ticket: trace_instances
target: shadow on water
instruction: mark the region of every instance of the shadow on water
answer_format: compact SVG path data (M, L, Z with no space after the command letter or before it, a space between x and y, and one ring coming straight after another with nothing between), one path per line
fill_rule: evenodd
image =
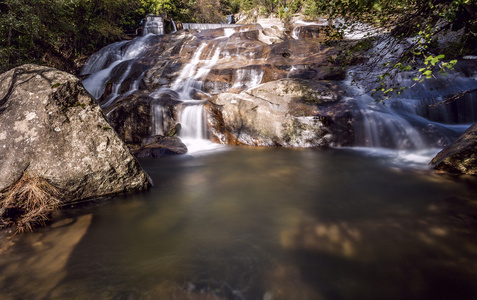
M477 193L475 178L450 178L434 175L430 171L406 169L386 166L386 159L347 150L242 149L238 148L197 157L174 157L158 160L140 161L156 183L150 192L120 197L104 203L61 212L64 220L85 218L89 221L75 227L75 221L56 228L46 229L37 234L20 236L13 239L14 245L0 257L0 297L8 299L32 298L71 299L323 299L430 299L443 298L470 299L477 294L477 240L474 235L477 224L477 204L474 200ZM54 261L50 255L62 256L63 260ZM36 284L26 284L32 279Z

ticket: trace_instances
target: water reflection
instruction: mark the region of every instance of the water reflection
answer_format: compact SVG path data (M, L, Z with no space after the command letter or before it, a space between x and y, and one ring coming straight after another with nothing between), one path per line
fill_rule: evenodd
M102 204L64 211L65 218L79 218L90 215L88 225L82 234L72 234L65 230L75 226L66 224L62 227L45 230L41 239L50 239L46 250L36 249L30 235L14 237L12 249L1 255L0 298L31 298L82 299L89 298L136 299L399 299L472 298L476 293L477 240L473 233L477 224L476 189L475 178L450 179L423 171L389 168L381 159L346 150L237 149L194 158L186 157L141 161L156 183L151 192L117 198ZM29 273L44 267L44 258L66 252L67 261L49 261L52 275L29 277ZM35 284L25 283L33 278Z
M64 219L60 222L56 223L52 228L46 229L39 232L30 234L14 239L17 244L9 240L10 248L6 249L0 258L0 287L2 299L36 299L49 297L51 292L55 287L67 274L66 265L74 249L85 234L91 222L91 215L87 214L74 219Z

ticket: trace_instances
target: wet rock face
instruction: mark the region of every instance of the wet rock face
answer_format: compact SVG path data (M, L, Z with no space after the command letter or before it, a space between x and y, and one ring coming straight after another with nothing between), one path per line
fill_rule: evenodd
M468 174L477 175L477 122L469 128L454 142L445 148L434 157L430 163L437 170L443 172L454 174Z
M343 93L337 85L331 82L323 81L314 81L295 79L283 79L263 84L237 94L227 93L221 94L211 101L217 106L208 113L221 120L213 123L216 139L227 143L263 146L308 147L323 147L331 145L346 145L351 142L352 138L340 141L331 133L330 128L346 127L351 131L352 125L338 126L340 119L344 119L344 112L341 107L340 100ZM336 113L337 108L343 113Z
M127 144L132 146L141 144L143 138L148 137L151 131L151 103L153 99L146 95L139 95L133 94L114 104L114 106L104 110L112 127L117 133L121 139L123 141Z
M76 77L58 70L34 65L25 65L0 75L0 191L4 190L18 180L24 172L45 178L62 191L65 201L71 201L148 188L150 184L149 178L106 120L103 113L97 103L86 91Z
M161 125L161 134L167 134L173 130L177 124L178 106L180 102L170 97L170 95L161 95L158 99L153 98L146 93L141 92L137 92L123 98L104 110L110 123L121 139L132 148L137 148L142 144L143 140L153 134L157 134L154 121L155 112L154 111L157 104L163 107L161 115L162 120Z
M155 158L167 156L171 155L184 154L188 152L186 145L182 143L181 139L175 136L163 136L157 135L145 139L143 142L144 144L139 150L134 151L134 155L139 158Z

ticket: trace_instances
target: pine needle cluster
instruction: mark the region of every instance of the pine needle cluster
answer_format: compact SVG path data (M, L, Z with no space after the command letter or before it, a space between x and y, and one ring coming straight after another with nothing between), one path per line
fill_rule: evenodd
M0 226L6 227L15 226L18 233L30 231L39 226L45 226L50 219L51 213L58 207L61 202L61 191L42 177L25 172L19 180L7 189L0 201L0 209L4 224Z

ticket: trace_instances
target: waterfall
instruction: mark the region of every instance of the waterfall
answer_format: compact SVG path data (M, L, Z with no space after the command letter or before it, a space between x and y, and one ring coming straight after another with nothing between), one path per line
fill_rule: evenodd
M151 113L152 118L151 122L152 124L151 135L163 135L165 134L164 130L165 110L164 106L160 104L152 104L152 115Z
M86 89L95 99L99 99L104 92L106 83L111 77L111 72L122 60L117 60L107 67L107 68L95 73L91 75L82 82L83 85Z
M181 135L182 139L202 140L207 138L207 132L206 121L205 114L206 116L205 107L201 104L203 103L197 104L194 103L193 105L184 105L180 118L180 123L182 124Z
M204 30L213 29L226 28L239 27L242 25L234 24L217 24L199 23L182 23L183 29L188 30Z
M151 34L162 35L164 34L164 23L162 17L156 16L147 16L146 21L144 26L143 35Z
M197 92L202 93L203 81L220 58L222 48L221 45L223 38L232 35L235 30L224 30L224 36L217 38L211 42L204 42L200 44L189 62L182 69L179 75L171 85L171 89L161 88L150 96L158 98L165 93L175 93L176 99L182 102L182 109L179 120L181 127L180 137L186 145L188 149L188 153L193 153L207 150L216 149L218 145L214 144L208 140L205 104L204 100L192 100ZM163 111L156 106L153 111L154 115L153 119L155 124L161 122ZM158 134L160 126L154 124L152 134ZM257 76L248 80L254 80ZM213 24L217 26L223 24Z
M234 81L233 88L245 89L253 87L258 85L261 83L263 76L264 73L262 69L259 69L250 68L246 69L239 69L235 71L236 75Z
M162 20L148 15L145 35L133 40L111 44L90 57L81 72L86 78L83 82L86 89L110 112L118 101L133 93L131 99L151 102L151 135L166 135L179 122L182 129L180 136L189 148L197 150L207 142L208 134L206 118L207 98L222 92L239 93L267 81L283 78L301 78L307 80L321 71L309 62L306 55L277 60L272 58L280 53L282 45L269 45L270 49L264 47L256 35L257 27L220 24L184 24L184 29L199 30L223 28L206 32L180 32L171 36L161 36L147 33L156 33ZM368 52L369 61L350 68L346 80L334 83L342 85L343 103L336 103L339 110L342 104L346 110L346 131L330 127L330 135L346 134L342 143L338 136L336 145L351 145L360 148L379 148L388 151L416 151L441 148L449 143L471 123L477 121L476 95L471 94L450 105L441 105L442 101L454 93L476 87L476 75L469 75L472 71L451 74L446 77L440 77L425 81L412 89L406 90L397 98L387 100L385 105L378 102L362 88L355 87L352 82L365 82L366 77L374 80L378 75L369 67L380 65L374 53L379 53L384 60L393 62L410 43L394 40L384 33L377 38L376 46ZM327 20L320 20L315 23L299 22L294 23L292 37L301 41L297 45L308 47L306 39L314 39L320 32L320 26L327 24ZM346 31L345 37L349 39L361 39L368 33L377 34L366 25L355 23L355 31ZM299 115L301 123L327 112L327 108L319 107L316 111L302 113L316 115ZM410 86L416 83L409 78L416 77L411 72L400 77L402 86ZM279 69L275 75L269 65ZM186 64L183 55L191 58ZM175 23L171 21L172 30L176 30ZM109 95L104 94L107 86ZM250 33L240 34L247 31L254 31Z
M121 50L124 45L128 43L128 41L121 41L109 45L103 48L89 57L86 62L79 75L87 75L92 74L98 72L102 70L108 66L113 62L121 60L122 56L122 52Z
M137 59L143 56L147 49L153 35L148 35L129 41L125 41L112 44L102 49L90 57L81 71L82 75L91 74L81 82L86 89L95 99L99 100L104 93L107 81L112 81L112 93L100 104L104 108L108 107L118 99L127 95L120 95L120 91L125 80L128 77L133 65ZM129 94L138 89L139 81L145 73L143 71L140 76L134 80L128 88ZM114 71L122 71L118 77ZM115 68L120 68L126 66L124 70Z
M472 103L473 96L469 94L468 99L461 100L460 109L439 105L439 99L434 98L422 98L422 90L418 89L406 91L403 96L387 100L386 104L379 103L372 97L356 87L350 85L348 80L349 96L346 100L355 103L358 109L354 114L356 146L395 149L401 150L442 148L460 135L469 125L477 120L474 110L465 111ZM448 87L439 92L445 94L452 94L453 88ZM451 116L455 116L452 123ZM437 105L433 109L432 105Z
M175 21L171 19L171 21L173 29L171 33L173 33L177 32L177 27Z
M418 131L402 116L397 113L393 110L376 102L373 98L367 95L355 96L354 101L358 104L359 112L362 116L362 122L355 128L356 132L356 145L361 146L379 148L408 149L421 149L426 147L425 143Z
M113 103L118 97L120 94L120 89L122 84L129 74L132 64L135 61L131 60L125 62L127 65L126 69L122 74L118 80L112 84L112 90L110 95L104 100L104 104L102 104L103 107L107 107Z
M436 149L444 147L457 137L472 123L477 121L477 114L474 108L474 95L468 95L452 105L443 105L442 101L446 98L461 91L472 89L477 85L475 75L465 75L456 70L447 75L435 74L432 79L428 79L418 85L411 79L417 76L416 71L410 71L398 74L394 80L400 86L412 88L405 89L401 95L387 100L385 104L376 102L375 98L366 93L364 89L351 84L352 80L366 83L367 78L375 79L379 74L371 71L373 66L383 61L396 62L403 50L410 45L407 41L399 41L386 34L384 34L378 38L373 48L368 51L369 62L363 64L350 69L347 78L344 82L348 92L348 100L356 104L358 110L355 114L355 133L357 146L384 148L403 150ZM346 32L350 35L349 39L361 38L367 35L364 33L376 34L376 30L369 29L367 25L357 24L358 30Z

